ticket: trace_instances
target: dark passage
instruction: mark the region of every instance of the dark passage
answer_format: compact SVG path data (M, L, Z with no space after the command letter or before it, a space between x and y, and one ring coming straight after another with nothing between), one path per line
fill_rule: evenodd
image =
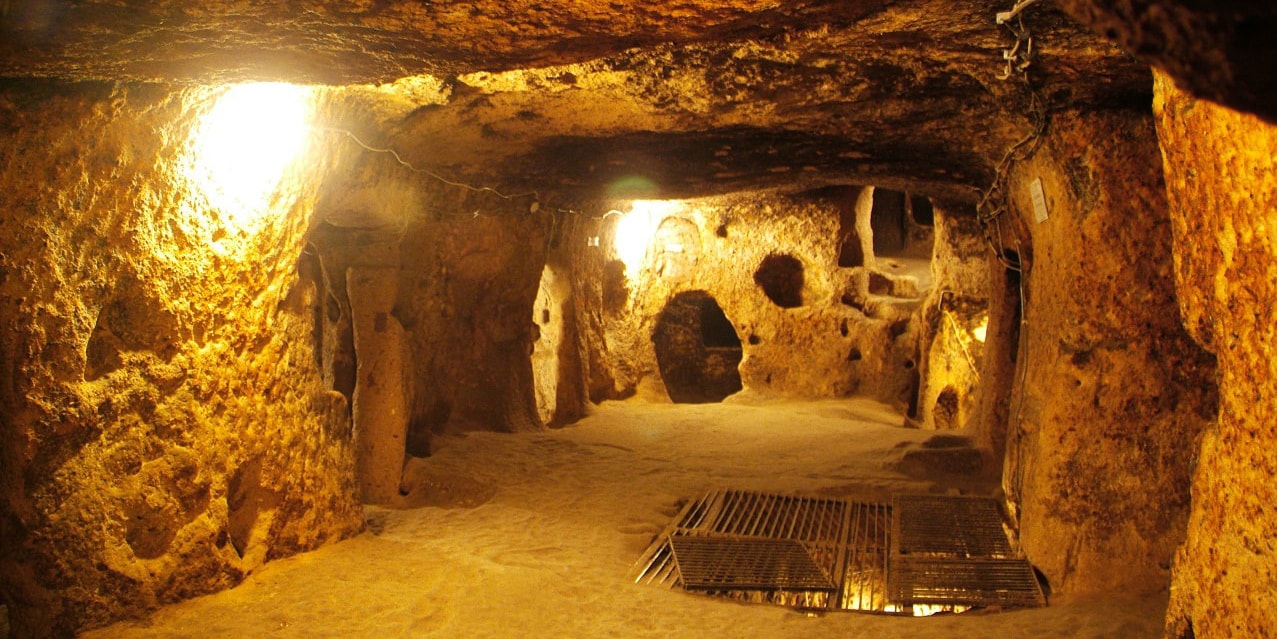
M671 400L677 403L706 403L717 402L742 389L738 366L742 358L742 346L733 326L713 297L702 291L691 291L678 294L667 304L660 317L652 337L659 369Z

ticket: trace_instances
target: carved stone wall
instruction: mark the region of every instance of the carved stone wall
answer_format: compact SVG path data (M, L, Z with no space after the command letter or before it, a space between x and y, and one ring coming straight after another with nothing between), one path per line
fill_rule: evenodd
M232 585L264 561L316 547L359 531L363 524L353 479L347 399L325 388L313 345L315 312L321 303L316 282L297 270L314 198L313 178L299 169L285 176L277 203L254 226L238 226L227 211L212 209L186 174L192 118L208 105L211 91L29 83L0 89L0 332L0 585L16 636L65 636L75 629L141 613L150 608Z
M1274 355L1277 327L1277 235L1274 218L1277 205L1277 126L1185 94L1167 76L1159 74L1156 85L1157 126L1162 148L1175 251L1175 271L1180 309L1193 339L1219 357L1219 416L1198 441L1183 440L1196 457L1187 540L1176 556L1167 635L1175 639L1272 636L1277 630L1277 489L1277 430L1277 359Z

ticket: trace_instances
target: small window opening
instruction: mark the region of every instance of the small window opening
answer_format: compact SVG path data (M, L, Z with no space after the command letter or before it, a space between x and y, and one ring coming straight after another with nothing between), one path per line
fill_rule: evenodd
M879 257L892 257L902 255L907 247L906 203L906 193L882 188L875 188L873 194L873 202L870 220L873 237L873 246L874 254Z
M911 196L910 199L913 220L916 224L924 226L934 226L934 208L932 203L929 198L918 196Z
M773 303L783 308L795 308L803 305L804 268L802 262L789 254L772 254L765 257L754 274L755 283L762 288L764 293Z

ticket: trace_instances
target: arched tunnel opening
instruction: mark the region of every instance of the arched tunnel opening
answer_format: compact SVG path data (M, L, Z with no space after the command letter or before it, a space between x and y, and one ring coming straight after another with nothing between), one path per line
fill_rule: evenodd
M738 367L743 355L742 344L733 325L714 298L704 291L689 291L674 296L661 311L652 335L652 340L661 377L670 398L674 403L708 403L719 402L743 388Z

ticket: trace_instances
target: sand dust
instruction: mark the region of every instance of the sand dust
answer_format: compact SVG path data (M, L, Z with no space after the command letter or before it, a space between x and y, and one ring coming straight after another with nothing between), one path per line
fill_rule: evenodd
M965 614L916 619L843 612L812 615L766 605L748 605L631 583L625 578L632 563L686 500L712 489L732 488L839 495L886 496L893 492L945 490L948 479L911 477L892 470L892 464L932 434L898 427L901 417L878 403L855 401L703 405L608 403L578 424L561 430L526 434L479 433L446 441L431 458L414 464L413 475L421 478L420 507L408 510L370 509L368 533L312 553L267 564L235 589L163 608L146 621L120 624L88 633L85 637L456 637L754 637L927 638L1161 637L1166 595L1133 598L1120 595L1053 602L1049 608L992 614ZM968 481L965 490L994 490L992 484Z

